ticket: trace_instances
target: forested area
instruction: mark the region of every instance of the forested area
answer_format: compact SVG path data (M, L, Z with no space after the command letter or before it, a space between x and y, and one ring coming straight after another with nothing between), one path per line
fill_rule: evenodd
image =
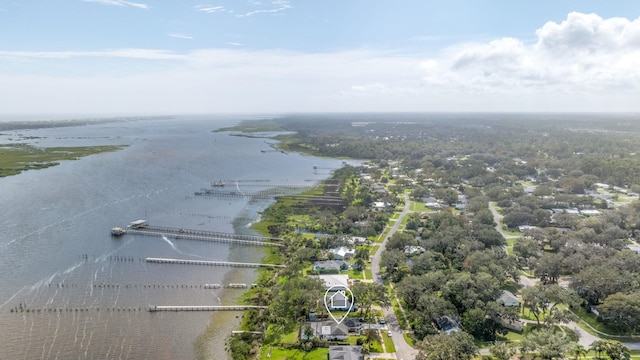
M413 202L435 206L409 215L403 230L389 237L379 265L407 314L408 326L425 360L443 348L437 344L461 348L457 358L466 358L475 352L464 335L442 338L445 320L450 320L478 341L493 341L505 335L524 315L539 327L522 335L520 353L532 352L549 359L570 353L571 342L557 326L593 309L606 332L628 335L640 333L640 254L631 249L640 228L640 156L640 120L627 115L597 116L558 115L403 115L336 115L319 121L312 115L283 117L268 121L269 129L293 132L277 136L282 149L335 157L347 157L369 160L369 166L358 168L347 167L336 172L345 204L341 210L294 206L272 207L264 213L274 221L268 226L272 234L288 234L293 240L285 258L292 259L289 275L302 270L303 263L316 260L331 246L341 245L341 235L372 237L383 231L391 213L374 211L371 206L375 200L391 206L400 203L400 194L406 193ZM292 214L304 213L308 230L333 235L313 240L302 239L285 221ZM505 289L517 294L522 304L518 307L505 306L497 301ZM592 345L596 353L609 349L612 354L619 349L616 341ZM507 358L514 350L496 345L492 350L494 358ZM303 313L287 313L284 307L271 313L299 319ZM301 300L281 299L286 305ZM296 283L295 294L306 285ZM257 123L249 122L243 126L253 128ZM374 192L382 186L387 193Z

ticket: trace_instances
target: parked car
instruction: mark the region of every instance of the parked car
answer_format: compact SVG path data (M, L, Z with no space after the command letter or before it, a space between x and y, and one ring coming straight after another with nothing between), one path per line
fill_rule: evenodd
M388 331L387 335L389 336L387 337L392 337L392 332L390 331Z
M385 324L386 322L384 318L385 317L381 317L379 320L380 325L381 324Z

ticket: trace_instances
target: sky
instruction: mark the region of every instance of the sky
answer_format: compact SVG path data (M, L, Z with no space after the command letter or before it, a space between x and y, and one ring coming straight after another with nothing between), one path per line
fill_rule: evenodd
M86 114L131 115L226 113L359 112L640 112L640 0L597 1L593 0L283 0L268 1L217 0L0 0L0 114Z

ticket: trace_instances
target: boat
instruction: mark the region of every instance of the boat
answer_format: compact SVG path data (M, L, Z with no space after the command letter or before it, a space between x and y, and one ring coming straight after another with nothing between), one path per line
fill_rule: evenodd
M220 180L221 181L215 182L214 182L210 185L213 187L223 187L225 186L224 182Z
M111 229L111 235L115 237L118 237L124 235L126 232L126 230L120 227L115 227Z

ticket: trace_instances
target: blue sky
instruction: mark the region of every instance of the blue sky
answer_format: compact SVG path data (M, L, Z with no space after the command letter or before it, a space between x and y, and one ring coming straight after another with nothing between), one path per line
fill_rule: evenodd
M0 1L0 113L11 114L152 114L175 113L349 111L640 111L640 15L640 1L543 0L535 1L498 0L401 1L360 0L196 1L108 0Z

